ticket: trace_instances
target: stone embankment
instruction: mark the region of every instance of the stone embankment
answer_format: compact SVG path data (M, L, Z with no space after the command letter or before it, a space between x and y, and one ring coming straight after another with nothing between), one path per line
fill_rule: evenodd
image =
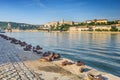
M5 40L0 37L0 80L42 80L42 78L38 77L40 76L26 67L26 66L19 57L18 54L20 50L19 50L12 44L11 44Z

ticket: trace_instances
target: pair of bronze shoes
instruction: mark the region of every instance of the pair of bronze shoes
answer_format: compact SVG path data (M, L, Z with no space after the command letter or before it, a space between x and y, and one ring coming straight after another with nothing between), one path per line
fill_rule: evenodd
M98 75L88 74L88 78L91 80L105 80L103 76L102 75Z
M74 63L70 62L66 60L67 61L62 62L62 66L71 65L76 63ZM77 61L76 64L77 66L81 66L85 65L85 63L81 61Z
M75 63L70 62L66 60L63 62L62 61L62 66L71 65Z

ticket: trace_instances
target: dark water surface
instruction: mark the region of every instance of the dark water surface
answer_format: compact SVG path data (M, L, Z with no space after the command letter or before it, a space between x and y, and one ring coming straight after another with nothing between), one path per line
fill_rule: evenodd
M61 32L63 33L55 32L50 32L52 33L44 32L22 32L18 33L5 33L9 36L14 37L17 39L21 39L19 40L25 41L33 45L37 45L37 44L44 48L46 50L54 51L59 53L64 57L71 59L75 61L79 60L83 60L87 65L97 69L103 71L113 74L120 77L120 34L104 33L73 33Z

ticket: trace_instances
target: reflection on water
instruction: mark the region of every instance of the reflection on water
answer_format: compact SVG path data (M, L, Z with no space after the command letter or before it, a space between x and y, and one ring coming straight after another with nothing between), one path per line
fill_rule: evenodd
M5 33L9 36L10 36L14 37L23 41L25 41L33 45L37 45L38 44L44 48L46 50L54 51L59 53L62 54L63 57L69 58L75 61L77 60L81 60L85 61L86 64L90 66L106 72L116 75L120 77L120 42L120 34L102 33L101 34L95 33L73 33L61 32L63 33L55 32L51 33L43 32L30 33L26 32L27 33L20 32L22 33Z

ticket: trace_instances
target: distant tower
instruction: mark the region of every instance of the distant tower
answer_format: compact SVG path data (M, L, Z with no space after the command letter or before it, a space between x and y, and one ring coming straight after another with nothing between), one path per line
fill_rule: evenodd
M62 19L59 23L60 26L64 24L64 19Z
M62 19L61 23L64 24L64 19Z
M7 31L10 32L12 32L11 24L9 22L7 26Z

